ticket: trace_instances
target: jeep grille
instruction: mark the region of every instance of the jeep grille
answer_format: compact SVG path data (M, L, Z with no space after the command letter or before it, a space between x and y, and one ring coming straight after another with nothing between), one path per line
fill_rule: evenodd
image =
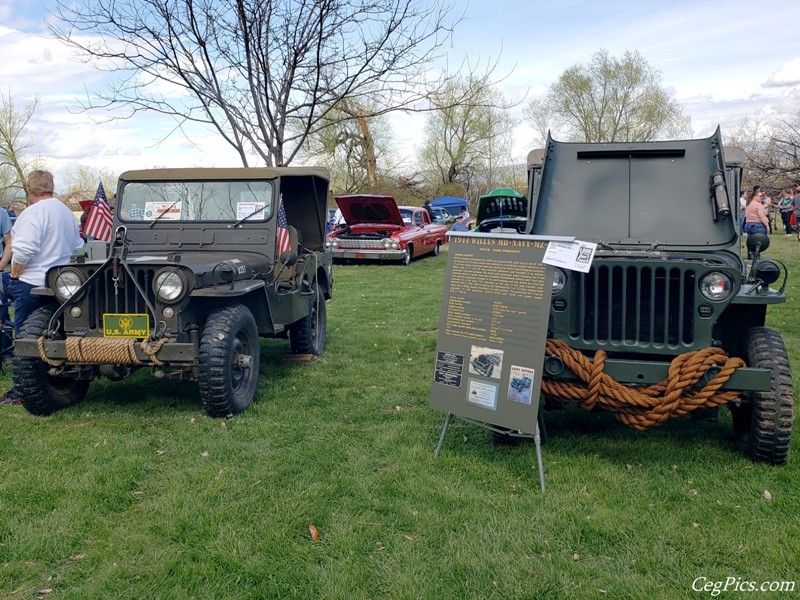
M89 328L102 328L102 314L109 313L148 314L147 306L144 299L138 292L124 269L120 268L118 272L119 277L116 295L112 272L111 268L107 268L94 282L87 296L88 304ZM153 268L141 268L131 267L139 285L143 290L152 304L156 305L155 294L152 289L152 282L155 272Z
M581 339L588 344L613 345L636 344L673 349L694 344L695 295L697 276L691 265L663 266L594 265L588 274L578 274L573 306L577 309L571 320L570 334L573 339Z

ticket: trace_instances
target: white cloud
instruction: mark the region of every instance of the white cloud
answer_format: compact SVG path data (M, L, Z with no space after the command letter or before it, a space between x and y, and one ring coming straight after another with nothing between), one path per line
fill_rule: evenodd
M767 81L763 83L763 87L783 87L800 85L800 56L783 64Z

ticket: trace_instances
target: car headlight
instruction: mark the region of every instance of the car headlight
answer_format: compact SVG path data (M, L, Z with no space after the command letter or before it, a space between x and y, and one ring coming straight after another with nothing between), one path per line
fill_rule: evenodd
M733 292L733 283L731 278L728 274L721 272L716 271L705 274L700 282L700 290L704 297L712 301L721 301L727 299Z
M563 290L567 282L567 276L565 272L559 268L554 268L553 276L552 293L557 294Z
M174 269L164 269L155 276L153 287L157 296L161 301L168 302L174 302L182 296L186 287L186 283L184 278L178 270Z
M399 248L399 241L396 239L392 238L391 241L391 248L395 249Z
M59 300L63 302L70 299L77 291L84 282L83 276L77 271L73 269L62 269L56 277L55 282L54 291Z

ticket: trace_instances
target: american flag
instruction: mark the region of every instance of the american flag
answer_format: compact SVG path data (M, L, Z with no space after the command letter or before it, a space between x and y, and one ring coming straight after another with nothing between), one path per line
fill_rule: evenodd
M97 240L109 241L111 235L112 223L112 215L106 197L102 182L100 182L85 224L84 232L87 237L91 237Z
M277 221L278 225L277 234L277 252L278 258L285 251L290 250L291 246L289 236L288 223L282 199L279 202L278 216Z

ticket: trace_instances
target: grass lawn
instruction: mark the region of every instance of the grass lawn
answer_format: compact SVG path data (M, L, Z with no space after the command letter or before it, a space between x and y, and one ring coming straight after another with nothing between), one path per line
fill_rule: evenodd
M483 428L458 420L452 422L441 457L432 457L445 416L428 407L446 253L401 266L336 265L334 298L328 305L328 347L323 359L311 365L282 364L289 342L277 339L262 343L262 375L256 403L243 414L226 422L206 418L194 384L163 383L142 372L122 383L93 382L86 402L47 418L32 417L19 406L0 406L0 597L77 599L288 598L673 598L709 596L692 591L692 585L734 578L742 582L800 581L800 449L795 434L788 466L775 468L751 463L734 448L728 412L716 424L679 419L644 434L628 430L607 414L589 414L576 409L545 414L549 438L543 452L548 491L540 494L533 444L497 448ZM768 255L785 260L791 272L787 304L769 309L768 323L783 333L793 365L800 365L800 246L794 238L775 233ZM311 541L309 524L319 529L319 541ZM1 392L11 386L7 374L0 378Z

